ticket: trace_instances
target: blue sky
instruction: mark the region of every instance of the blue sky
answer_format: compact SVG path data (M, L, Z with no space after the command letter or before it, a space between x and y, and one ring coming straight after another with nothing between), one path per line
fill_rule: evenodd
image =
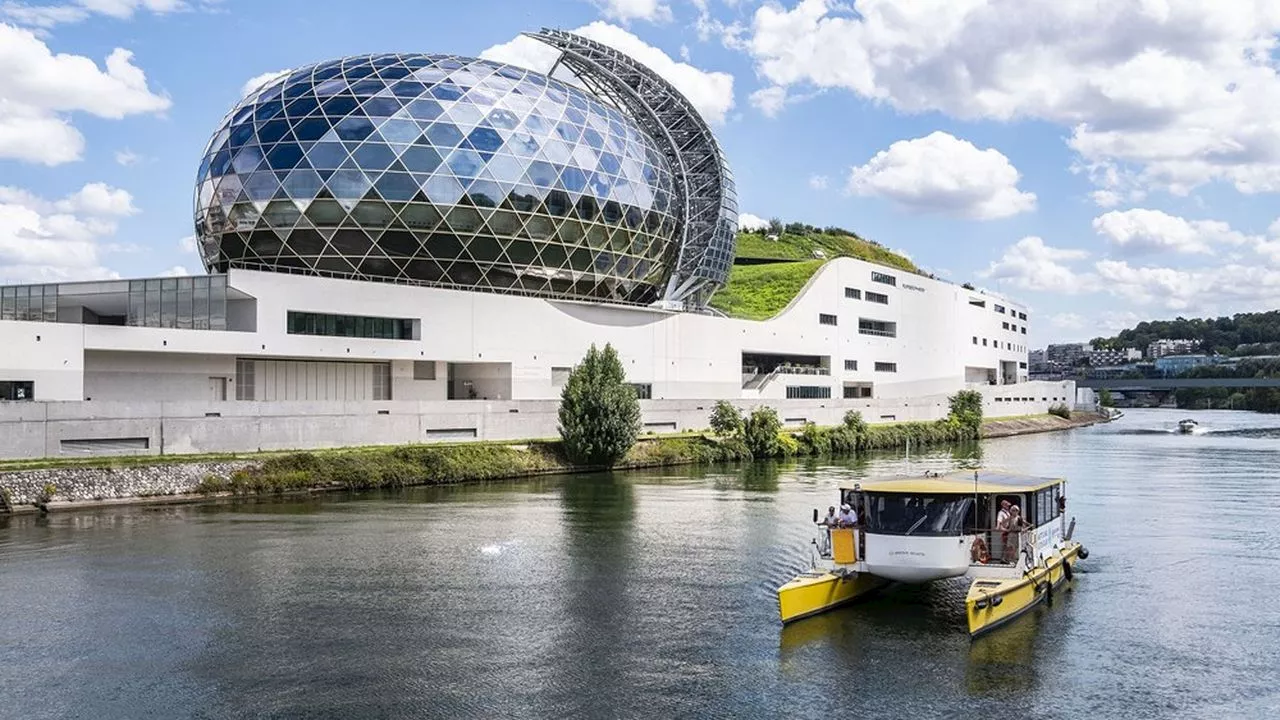
M682 89L713 124L735 170L743 214L848 228L910 255L918 264L957 282L971 281L1027 301L1034 308L1033 344L1104 335L1142 319L1266 310L1280 306L1280 227L1274 194L1280 189L1280 82L1274 61L1280 4L1263 0L1120 0L1100 4L1031 0L776 0L599 0L428 2L372 1L344 14L298 0L0 0L0 282L126 277L201 271L191 244L192 182L204 144L249 79L345 54L390 51L448 52L536 65L546 57L518 32L548 26L576 29L639 57Z

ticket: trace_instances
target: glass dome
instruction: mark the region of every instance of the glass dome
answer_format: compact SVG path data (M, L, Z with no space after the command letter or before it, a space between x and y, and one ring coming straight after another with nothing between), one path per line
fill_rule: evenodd
M651 138L624 114L579 89L537 73L489 61L441 55L399 54L349 57L301 68L252 92L229 113L207 147L197 176L195 229L203 262L211 272L236 267L563 297L650 303L656 299L674 261L676 247L672 169Z

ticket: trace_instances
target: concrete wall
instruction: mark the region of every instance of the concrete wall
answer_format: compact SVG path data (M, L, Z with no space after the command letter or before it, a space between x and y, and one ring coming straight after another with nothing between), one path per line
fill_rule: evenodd
M180 454L316 448L425 442L464 439L509 440L556 436L558 401L503 401L269 402L94 402L39 403L0 403L0 458L62 457L120 452L143 454ZM793 426L809 421L824 425L838 424L847 410L859 410L870 423L944 418L948 411L946 394L909 399L744 401L735 403L745 411L764 403L778 409L780 417ZM989 417L1044 413L1054 402L1070 402L1074 395L1073 382L983 387L985 414ZM714 400L642 400L643 422L655 430L680 431L705 429ZM120 449L102 443L143 441L146 446Z
M215 397L210 386L211 378L218 378L225 386L226 397L234 400L235 358L231 356L176 353L117 352L97 350L84 352L84 399L99 401L144 401L158 397L173 401L188 402L212 401Z

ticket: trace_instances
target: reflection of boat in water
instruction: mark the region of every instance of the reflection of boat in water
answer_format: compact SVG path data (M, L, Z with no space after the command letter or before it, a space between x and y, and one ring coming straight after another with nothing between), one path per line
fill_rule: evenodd
M1193 432L1198 427L1198 423L1193 419L1184 419L1178 422L1178 431L1181 433L1188 434Z
M859 522L851 527L824 527L819 549L825 565L801 574L778 589L780 617L786 623L837 607L891 582L924 583L961 576L972 580L965 601L969 632L976 635L1006 623L1050 596L1057 585L1072 578L1072 564L1089 555L1080 543L1071 539L1075 522L1066 523L1064 480L988 471L876 480L841 488L841 502L855 509ZM1012 515L1005 509L1016 506L1027 510Z

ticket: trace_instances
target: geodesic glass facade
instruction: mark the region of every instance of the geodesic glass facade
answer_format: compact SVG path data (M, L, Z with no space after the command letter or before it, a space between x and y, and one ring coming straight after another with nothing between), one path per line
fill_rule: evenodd
M203 263L211 272L236 267L590 299L649 303L657 298L675 259L677 234L671 166L650 137L627 116L581 90L533 72L489 61L441 55L394 54L350 57L309 66L268 83L242 100L226 117L206 149L196 184L196 231Z

